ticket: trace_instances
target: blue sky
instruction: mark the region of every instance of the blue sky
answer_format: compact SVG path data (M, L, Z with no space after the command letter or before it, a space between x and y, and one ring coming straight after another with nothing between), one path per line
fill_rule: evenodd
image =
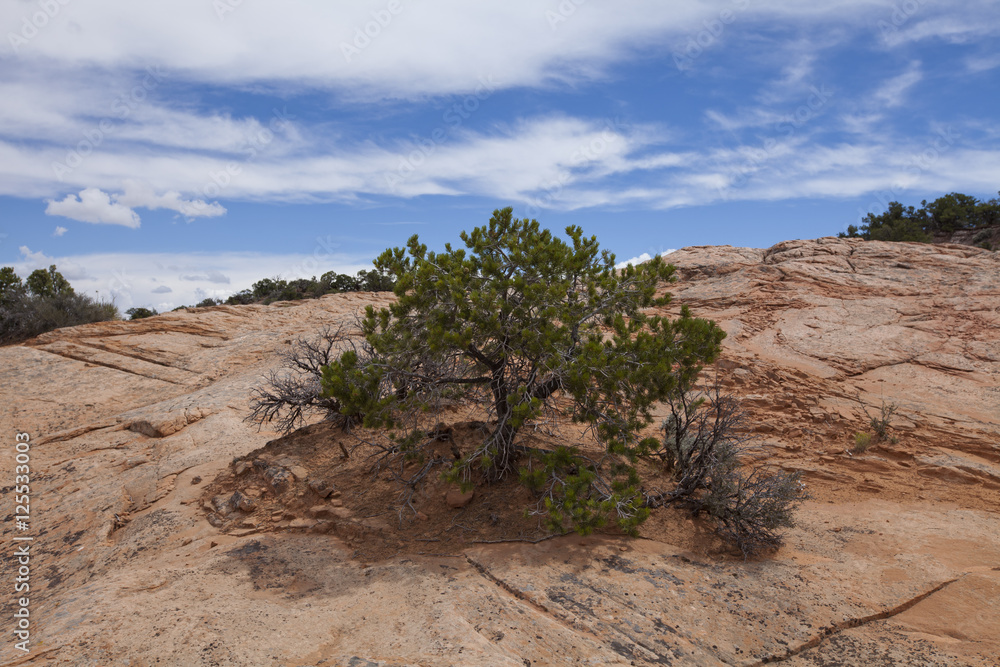
M689 245L769 246L782 240L833 235L894 199L911 205L955 190L988 199L1000 191L1000 1L713 1L695 2L564 0L485 2L386 0L347 3L186 0L158 3L64 0L10 0L0 10L0 262L23 273L55 262L77 289L113 298L121 308L144 305L162 310L232 293L263 277L308 277L332 270L354 274L387 246L403 245L414 232L433 248L488 220L493 209L507 205L557 231L577 223L623 261Z

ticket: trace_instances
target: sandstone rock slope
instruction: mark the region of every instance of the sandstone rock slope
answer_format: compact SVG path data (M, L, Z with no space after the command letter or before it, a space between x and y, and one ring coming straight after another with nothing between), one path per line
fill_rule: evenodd
M704 547L694 523L638 541L603 534L530 543L467 544L453 553L406 554L375 561L360 560L350 543L365 537L315 531L277 513L281 531L255 527L223 532L207 520L221 508L206 503L206 491L220 474L234 476L233 459L283 446L244 422L249 389L296 337L345 319L366 303L385 303L392 295L344 294L306 302L200 309L131 322L94 324L50 333L23 345L0 348L5 516L3 539L9 552L14 531L11 499L15 428L32 436L32 653L26 657L7 640L0 648L1 665L664 665L996 665L1000 643L1000 255L970 247L827 240L785 242L766 250L724 247L687 248L668 256L681 269L674 302L720 321L729 333L719 371L727 387L743 398L763 442L760 458L803 473L811 494L783 548L771 558L748 563ZM854 434L868 426L858 409L898 404L889 439L859 453L851 450ZM314 516L334 522L345 500L316 482ZM452 507L441 497L440 508L455 524L479 502ZM308 461L286 461L289 476L309 480ZM228 511L249 514L257 499L243 496ZM11 582L17 567L5 556L1 576ZM11 619L13 594L0 599L3 617Z

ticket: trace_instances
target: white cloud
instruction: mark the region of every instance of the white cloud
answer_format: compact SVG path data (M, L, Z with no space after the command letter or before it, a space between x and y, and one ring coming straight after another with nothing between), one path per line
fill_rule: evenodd
M990 56L972 57L966 61L966 65L970 72L976 73L988 71L1000 67L1000 54Z
M437 144L421 137L379 146L369 141L338 147L318 156L279 156L241 164L233 171L230 158L164 150L154 157L141 153L109 150L94 154L66 178L70 183L89 184L80 195L50 203L47 212L86 221L138 225L140 220L132 207L169 208L189 217L221 215L226 210L217 203L206 204L206 199L180 196L182 192L242 199L278 199L284 201L326 201L353 200L365 194L410 197L428 194L477 194L524 199L533 194L571 183L641 168L655 168L649 156L636 157L636 166L626 156L646 144L656 144L663 138L654 128L614 126L614 120L591 120L558 116L525 120L480 131L449 127ZM0 139L0 194L15 195L46 189L46 167L59 153L42 149L29 151ZM681 156L670 154L656 158L661 166L678 163ZM146 182L155 182L166 194L156 195ZM227 174L221 188L209 175ZM129 178L135 173L144 173L143 184ZM122 187L122 194L108 194Z
M397 15L386 16L386 0L328 3L294 0L281 3L235 3L221 16L205 0L175 0L169 4L127 5L111 0L93 0L83 4L71 3L16 55L22 63L70 64L94 71L108 71L140 62L161 65L168 77L181 72L191 79L216 85L325 88L346 95L416 99L434 95L468 92L481 75L493 74L508 87L537 86L609 75L611 66L641 49L680 50L713 22L724 29L721 39L727 39L754 24L823 25L827 33L832 25L872 23L887 12L886 3L876 0L785 1L780 3L745 3L728 0L665 3L660 0L632 0L624 10L618 3L507 0L503 3L474 3L463 0L438 0L432 5L404 0ZM0 34L19 33L29 3L8 3L9 9L0 13ZM724 10L735 11L737 24L723 27L718 19ZM792 66L786 76L791 80L801 73ZM383 15L383 27L373 21L373 14ZM345 45L359 51L345 55ZM0 49L11 51L6 39Z
M749 109L740 109L734 114L729 116L714 110L709 110L705 112L707 118L724 130L731 131L741 130L746 128L759 127L770 125L777 125L786 117L772 110L759 108L751 108Z
M203 217L214 217L224 215L227 210L216 202L208 204L203 200L184 200L178 191L169 191L161 195L156 195L150 185L132 180L124 180L125 190L120 194L108 194L98 188L90 187L81 191L79 196L68 194L62 201L50 200L44 213L92 223L115 224L133 228L140 227L140 216L132 209L142 207L150 210L163 209L174 210L188 218Z
M46 269L55 264L59 272L70 281L87 279L91 277L84 266L77 262L67 259L60 260L46 255L43 251L33 251L27 246L20 246L19 251L22 259L14 264L15 271L25 276L37 269Z
M951 12L947 14L934 16L925 20L919 20L915 17L910 20L900 22L897 16L896 22L901 24L897 27L891 22L886 23L887 28L883 29L882 33L888 45L893 46L928 39L939 39L951 43L960 44L1000 32L994 1L992 11L985 7L986 15L976 17L974 11ZM988 0L984 3L968 3L972 5L981 4L990 4Z
M60 237L64 235L68 230L67 228L61 226L57 226L53 232L53 236L58 237Z
M18 248L22 258L21 262L27 269L32 270L47 267L54 263L54 259L46 255L41 251L33 251L27 246L23 245Z
M127 253L78 255L53 257L21 247L21 261L13 263L16 272L24 278L33 270L55 264L60 272L71 281L75 291L113 300L121 312L133 306L156 307L161 313L183 305L193 305L208 297L223 299L263 278L276 276L286 280L317 276L329 270L354 275L359 269L371 269L371 258L322 251L309 255L302 254L272 255L259 253ZM183 281L172 289L162 283L179 279L181 275L203 275L203 280ZM228 275L230 282L225 284L211 278ZM164 294L169 294L169 301L164 300Z
M875 97L884 107L891 108L898 107L904 103L909 90L923 79L923 74L920 68L920 63L912 63L908 71L892 78L882 84L875 93Z
M652 259L652 256L648 253L644 252L638 256L617 264L615 266L616 269L622 269L629 265L629 264L636 265L646 262ZM676 252L676 249L669 249L660 253L660 257L665 257L671 253Z
M99 189L91 187L83 190L77 195L69 194L61 201L49 200L45 211L46 215L55 215L91 223L120 225L137 229L140 225L140 218L131 208L112 201L111 196Z
M196 282L208 282L218 284L230 284L231 281L229 277L221 273L222 272L212 270L200 275L182 275L178 277L182 280Z
M215 199L296 202L365 200L379 196L476 195L560 209L626 204L661 208L711 202L723 198L757 199L831 192L840 197L894 179L885 167L902 172L910 153L924 151L920 143L870 135L882 108L900 107L924 76L918 63L871 95L881 107L848 109L840 118L865 149L852 156L809 141L776 144L757 157L745 150L720 151L694 137L672 137L664 128L608 127L595 118L523 117L476 130L445 125L445 139L428 143L429 135L400 141L376 136L359 140L334 122L313 125L198 106L212 103L192 92L205 83L217 92L314 100L318 94L336 110L351 101L420 101L473 91L485 78L501 89L550 89L613 76L613 67L640 52L668 57L734 4L730 1L664 3L660 0L634 0L626 11L614 3L511 0L502 4L441 0L431 7L403 0L403 9L349 60L342 51L385 5L384 0L350 3L241 3L220 17L205 0L180 0L151 7L96 0L61 5L60 14L18 51L16 65L0 73L0 195L51 199L45 212L83 221L139 227L139 208L170 210L187 218L221 216L227 211ZM818 34L825 48L848 29L870 28L891 12L882 0L788 0L780 3L749 3L718 40L769 39L778 28L805 34L767 61L776 74L753 99L777 106L706 112L710 122L733 132L775 124L807 100L812 80L823 75L826 60L816 55ZM960 39L997 30L978 18L992 8L986 0L968 0L951 20L926 3L898 29L909 41L934 35ZM965 184L943 170L947 160L936 160L913 181L959 182L959 190L995 176L996 170ZM0 8L0 34L19 31L31 3L18 2ZM266 146L248 159L247 142L266 133ZM553 24L548 13L564 6L575 8ZM969 149L957 145L948 150L956 157Z
M131 208L145 208L150 210L163 209L174 210L187 218L204 217L216 217L226 214L226 209L216 202L207 203L203 200L184 200L179 192L172 190L158 196L149 184L127 179L124 183L124 193L115 197L118 203Z
M502 5L440 0L430 7L406 0L384 28L374 23L372 13L386 13L385 0L345 3L317 3L306 0L291 0L281 4L243 3L219 17L211 4L198 0L176 0L168 6L152 5L141 10L107 0L96 0L83 6L66 5L57 19L17 53L22 60L50 59L111 69L124 63L158 63L204 82L237 84L293 82L298 85L333 87L352 94L416 97L465 91L483 74L505 75L505 86L531 85L597 74L639 45L652 43L666 32L682 36L719 10L689 2L668 6L652 1L636 2L629 12L596 3L579 6L554 28L546 12L560 11L556 3L539 4L533 0L509 0ZM18 10L0 14L0 34L17 33L22 23ZM369 39L362 33L369 23L378 34ZM517 34L517 46L498 39ZM345 55L345 45L354 47L359 53ZM67 28L71 20L81 27L76 32ZM503 44L495 48L483 48L483 44Z

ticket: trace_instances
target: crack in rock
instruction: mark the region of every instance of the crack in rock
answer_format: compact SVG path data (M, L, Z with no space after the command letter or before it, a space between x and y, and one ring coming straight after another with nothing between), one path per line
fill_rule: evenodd
M847 630L859 627L876 621L888 619L904 612L950 585L963 578L964 574L962 576L946 581L933 588L890 609L863 617L849 619L832 625L823 629L821 633L797 647L788 649L784 654L768 656L748 667L754 667L781 662L818 646L828 639Z

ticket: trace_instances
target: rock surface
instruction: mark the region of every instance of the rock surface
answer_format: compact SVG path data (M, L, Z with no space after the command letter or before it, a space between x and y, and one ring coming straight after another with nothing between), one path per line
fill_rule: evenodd
M199 309L130 322L104 323L51 332L24 345L0 348L2 469L13 475L15 428L31 434L31 523L31 585L32 653L27 657L6 641L0 648L2 665L646 665L758 665L770 660L792 665L996 665L1000 645L1000 255L973 248L823 239L787 242L766 250L723 247L687 248L668 256L680 268L674 304L719 321L729 333L719 374L745 404L765 442L760 458L803 472L813 498L798 512L798 524L774 557L750 563L705 553L680 532L675 540L567 536L538 543L470 544L456 553L360 562L350 544L363 538L334 530L350 513L334 492L320 505L302 500L302 511L260 516L265 484L220 497L217 509L204 494L215 478L275 436L244 423L249 389L295 338L342 319L367 303L386 303L390 295L337 294L316 301ZM859 400L876 411L883 401L898 404L892 436L863 453L850 452L854 433L867 428ZM272 483L310 488L312 469L302 461L244 461L240 480L271 472ZM0 599L3 617L12 618L13 595ZM4 558L2 580L13 581L16 566ZM12 545L13 515L4 520L4 541ZM216 523L240 521L238 529L221 532Z

